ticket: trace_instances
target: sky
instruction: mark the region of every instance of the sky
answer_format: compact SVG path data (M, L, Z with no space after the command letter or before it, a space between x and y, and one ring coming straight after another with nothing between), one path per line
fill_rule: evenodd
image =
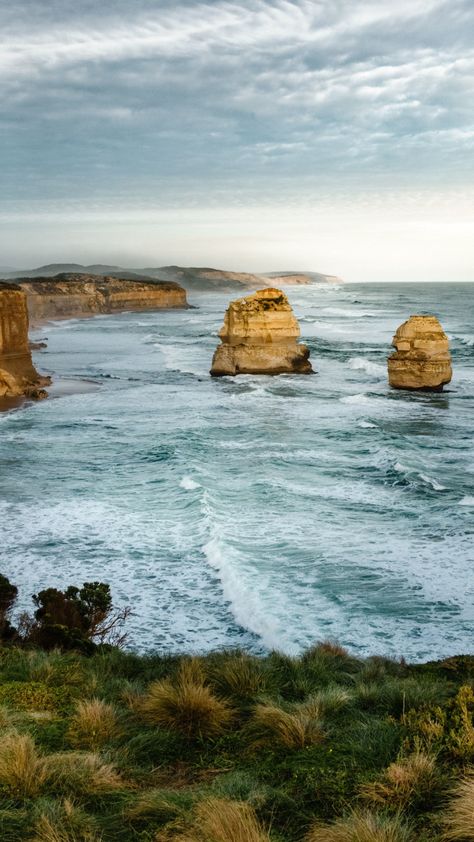
M43 263L64 261L117 263L125 266L204 265L246 271L311 270L340 275L348 281L474 281L474 5L470 0L211 0L20 0L0 7L0 267L29 268Z

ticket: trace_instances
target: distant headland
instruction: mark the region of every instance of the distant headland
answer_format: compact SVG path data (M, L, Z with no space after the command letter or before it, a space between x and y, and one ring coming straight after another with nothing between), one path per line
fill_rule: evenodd
M276 283L283 285L307 285L315 283L343 284L342 278L332 275L308 271L288 271L261 273L238 272L206 267L185 267L174 265L159 267L131 268L105 264L52 263L32 269L10 270L0 270L0 279L11 280L41 278L50 278L65 274L102 276L128 280L157 280L178 283L188 291L207 291L223 289L235 290L240 289L255 289L261 287L272 286Z

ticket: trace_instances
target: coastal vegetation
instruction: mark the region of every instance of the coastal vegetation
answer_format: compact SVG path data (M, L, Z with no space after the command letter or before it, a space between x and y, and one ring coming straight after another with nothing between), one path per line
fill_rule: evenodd
M378 657L358 658L332 642L319 643L298 658L274 652L258 657L242 651L221 651L202 656L159 654L138 655L104 641L104 631L118 623L106 584L90 583L63 591L46 590L35 597L36 610L30 622L14 623L11 616L17 589L2 576L0 598L3 644L0 650L0 838L5 842L106 842L113 840L152 842L431 842L474 841L474 656L465 656L424 664L409 664ZM67 633L57 632L67 619ZM54 644L50 635L55 627L58 635Z

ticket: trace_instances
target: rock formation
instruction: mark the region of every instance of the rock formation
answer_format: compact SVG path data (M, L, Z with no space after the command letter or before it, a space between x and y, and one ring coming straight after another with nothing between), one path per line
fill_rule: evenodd
M215 352L210 373L214 376L245 374L265 374L298 373L307 374L312 372L308 347L297 343L300 333L300 328L285 294L276 288L266 288L244 298L231 302L226 312L223 326L219 334L221 341Z
M17 281L27 296L30 317L34 320L49 318L65 318L117 312L128 310L144 310L178 308L187 308L186 291L176 283L164 282L127 280L110 276L64 273L52 278L22 278Z
M450 382L452 378L452 370L448 339L436 317L413 315L398 328L392 343L396 350L388 359L389 382L392 387L400 389L435 391L441 391L444 385Z
M26 396L38 399L46 396L46 392L41 387L50 383L50 378L40 376L33 367L28 338L28 315L26 295L18 286L9 284L0 284L0 398Z

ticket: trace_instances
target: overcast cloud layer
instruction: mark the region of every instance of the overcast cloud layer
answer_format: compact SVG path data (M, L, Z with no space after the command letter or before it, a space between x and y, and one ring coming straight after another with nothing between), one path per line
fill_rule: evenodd
M19 1L0 11L0 122L2 250L0 264L62 259L216 263L244 269L313 268L345 274L354 279L474 279L473 174L474 140L474 14L471 0L321 0L216 2L145 0L93 3L88 0Z

